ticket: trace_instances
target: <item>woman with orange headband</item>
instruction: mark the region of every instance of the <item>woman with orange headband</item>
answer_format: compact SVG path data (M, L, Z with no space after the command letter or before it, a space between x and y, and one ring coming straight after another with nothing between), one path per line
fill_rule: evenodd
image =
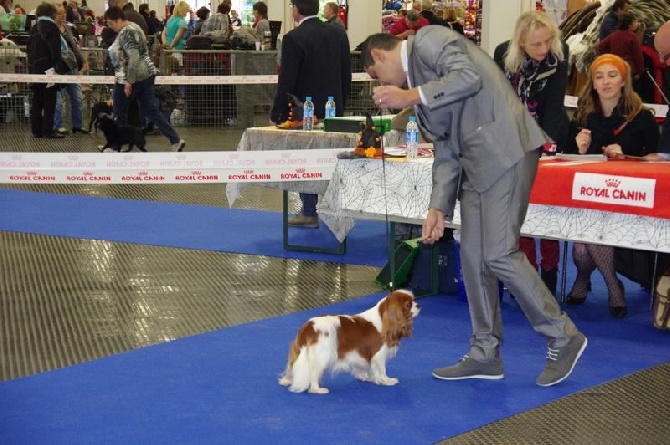
M659 135L659 129L653 114L643 106L641 99L633 90L629 65L620 57L610 54L604 54L594 60L590 68L591 80L584 88L578 100L578 104L571 127L572 132L565 151L582 154L602 154L610 158L622 158L626 156L642 156L656 151ZM608 290L608 298L610 313L617 318L624 318L627 313L623 284L617 277L614 262L614 247L574 243L573 248L573 257L577 270L577 277L567 298L567 304L580 305L585 302L590 286L590 278L593 271L597 268L603 276Z

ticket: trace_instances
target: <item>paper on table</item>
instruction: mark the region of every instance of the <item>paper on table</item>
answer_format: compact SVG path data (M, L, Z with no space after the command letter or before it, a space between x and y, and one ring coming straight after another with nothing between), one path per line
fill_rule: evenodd
M406 149L402 148L394 147L385 147L384 150L384 154L390 156L399 156L404 157L406 154Z

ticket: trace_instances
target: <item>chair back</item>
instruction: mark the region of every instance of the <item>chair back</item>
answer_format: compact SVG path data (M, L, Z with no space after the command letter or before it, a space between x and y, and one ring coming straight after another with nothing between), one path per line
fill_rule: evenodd
M279 34L281 30L282 21L272 20L269 21L269 22L271 34L271 49L276 51L277 47L277 41Z

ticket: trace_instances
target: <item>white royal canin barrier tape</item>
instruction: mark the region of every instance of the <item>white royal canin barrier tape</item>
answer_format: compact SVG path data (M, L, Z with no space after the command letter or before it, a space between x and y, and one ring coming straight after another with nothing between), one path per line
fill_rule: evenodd
M238 182L242 183L331 180L339 152L352 150L348 148L322 149L270 151L193 152L179 153L0 153L0 183L13 183L17 184L34 183L67 184L81 183L98 184L179 183L221 183Z
M278 75L231 75L229 76L157 76L155 83L159 85L210 85L214 84L221 85L260 84L276 84L278 80ZM97 85L109 85L115 83L115 76L65 75L41 75L0 73L0 83L7 83L11 82L24 83L71 83ZM652 110L657 118L664 118L668 110L668 105L650 104L643 104L648 108ZM564 106L571 108L577 108L577 97L566 95L564 99ZM359 82L372 80L367 73L352 73L352 81Z
M255 84L276 84L278 81L278 75L232 75L228 76L156 76L156 85L209 85L213 84L224 85ZM0 83L7 83L11 82L24 83L68 83L106 85L115 83L115 76L65 75L14 74L0 73ZM352 76L352 81L370 81L372 80L367 73L354 73Z

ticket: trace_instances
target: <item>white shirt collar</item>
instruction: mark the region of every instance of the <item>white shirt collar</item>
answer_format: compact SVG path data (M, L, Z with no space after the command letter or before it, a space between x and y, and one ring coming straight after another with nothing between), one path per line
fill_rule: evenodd
M408 72L408 55L407 44L407 40L403 40L401 44L402 45L401 50L401 61L403 70L407 76Z
M317 18L316 14L311 16L307 16L303 18L303 19L298 22L298 26L304 22L305 21L309 19Z

